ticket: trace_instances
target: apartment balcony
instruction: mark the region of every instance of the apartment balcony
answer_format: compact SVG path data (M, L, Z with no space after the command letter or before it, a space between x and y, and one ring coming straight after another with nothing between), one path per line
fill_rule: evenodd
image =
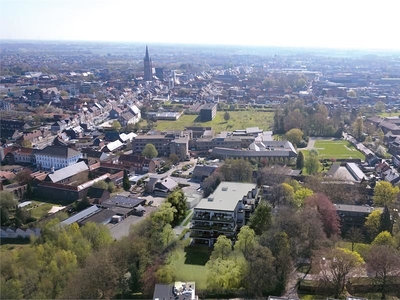
M204 220L208 220L209 222L210 218L210 214L197 213L193 215L192 220L196 221L197 220L199 221Z
M211 220L214 221L226 223L229 223L234 222L234 218L229 216L230 217L226 216L227 217L223 216L215 216L215 215L211 217Z
M220 234L216 232L206 232L192 231L190 235L191 238L203 238L207 239L212 238L217 238Z

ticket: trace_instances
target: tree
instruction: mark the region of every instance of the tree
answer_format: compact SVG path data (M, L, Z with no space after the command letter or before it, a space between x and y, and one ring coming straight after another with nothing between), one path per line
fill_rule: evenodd
M395 245L395 240L392 236L388 231L383 231L379 233L374 240L373 239L372 245L385 245L390 247L394 247Z
M375 103L374 108L377 112L383 112L385 109L385 103L383 101L379 101Z
M398 194L399 196L399 187L397 186L392 186L391 182L383 181L379 181L376 185L374 191L374 195L373 200L375 205L378 206L383 206L387 205L390 207L397 199Z
M112 238L109 230L106 226L101 224L97 224L93 222L88 222L81 228L82 236L85 238L91 243L92 247L95 251L97 251L105 246L110 244L112 242Z
M113 121L112 125L112 129L116 131L119 131L121 129L121 125L119 121L115 120L116 121Z
M13 193L4 191L0 191L0 207L8 209L12 209L16 207L18 203L14 198L14 197Z
M321 164L318 157L318 153L315 151L310 151L309 156L306 160L305 163L305 167L308 174L315 174L319 171Z
M247 258L250 252L252 252L257 243L255 233L253 229L246 225L241 228L234 246L235 251L239 251L243 253L243 255Z
M363 130L364 128L363 121L362 117L359 117L353 122L352 127L352 132L357 141L363 141Z
M295 192L293 197L293 201L296 207L300 208L301 207L304 205L304 202L306 198L311 196L315 193L310 189L306 188L301 188Z
M21 145L22 147L27 148L32 148L32 142L28 140L22 140Z
M186 197L184 193L181 189L179 189L170 194L167 198L167 202L171 204L171 206L175 209L174 216L172 223L173 227L177 225L185 218L187 210Z
M387 286L395 281L400 275L400 252L388 246L384 245L373 245L371 249L366 256L367 270L375 274L374 279L375 283L381 288L381 299L386 299L386 294Z
M253 294L258 298L263 296L263 293L270 292L274 289L277 282L276 274L274 264L275 266L275 260L270 250L266 247L256 244L255 248L249 253L247 270L245 275L246 281L245 281L247 290Z
M142 152L142 155L149 159L151 159L158 156L158 152L153 144L146 144Z
M4 207L0 207L1 224L1 226L6 226L6 225L9 221L9 211L8 209Z
M302 169L303 169L305 162L305 160L304 155L302 151L299 151L296 161L296 168L301 170Z
M226 122L230 119L230 115L228 111L225 111L224 115L224 119Z
M352 246L352 249L350 250L354 251L354 247L355 243L359 243L363 241L364 237L361 230L358 228L354 228L353 226L346 234L346 239L351 242Z
M172 224L166 224L163 229L162 233L163 245L165 246L169 246L171 242L175 239L175 234L171 225Z
M290 130L285 134L286 139L294 145L296 146L302 141L303 135L304 134L301 130L297 128L294 128Z
M340 219L338 215L335 207L327 196L321 193L316 193L311 196L307 197L305 201L305 205L317 208L320 218L323 223L323 229L329 239L332 235L336 235L340 234Z
M130 183L128 175L128 171L126 170L124 170L123 179L123 188L125 191L129 191L131 187L131 183Z
M361 256L357 252L353 252L347 249L339 248L332 248L334 249L324 250L319 252L314 256L312 268L319 273L320 283L322 284L325 291L334 296L334 298L339 298L342 293L343 292L350 273L356 271L364 262Z
M81 200L77 202L76 209L78 212L83 210L89 207L90 205L91 207L91 204L87 196L84 196Z
M176 154L172 153L171 153L169 157L169 159L171 163L171 164L175 165L175 164L179 163L180 159L179 158Z
M219 257L213 260L209 260L206 265L207 273L207 283L208 287L212 290L221 291L225 292L233 289L237 289L241 287L244 278L246 266L246 262L244 258L240 257L228 259L223 259Z
M19 183L17 184L24 185L31 181L32 177L31 178L31 173L32 173L30 169L24 169L20 171L19 171L15 177L14 180Z
M172 207L171 203L169 202L163 202L156 211L152 214L151 219L153 223L157 229L162 230L166 224L170 224L173 222L175 213L176 213L176 208Z
M250 162L242 158L240 159L227 159L220 169L221 174L222 174L226 181L237 182L251 182L252 180L252 176L253 168Z
M383 212L381 215L380 224L380 231L388 231L391 235L392 233L392 222L389 209L387 205L385 205Z
M254 214L250 217L249 223L249 227L254 230L254 231L256 235L260 235L267 231L270 227L272 222L272 215L271 206L265 201L260 201L260 202L255 210Z
M355 91L351 89L351 90L348 91L347 96L350 97L355 98L357 96Z
M222 260L226 260L230 255L232 252L232 241L229 239L224 235L220 235L217 239L216 243L214 245L214 249L212 252L210 260L215 260L219 258Z
M379 210L375 210L367 216L364 226L370 241L373 241L378 234L381 227L381 216L382 212Z
M108 183L103 180L101 181L95 182L93 185L93 187L102 189L107 190L108 188Z

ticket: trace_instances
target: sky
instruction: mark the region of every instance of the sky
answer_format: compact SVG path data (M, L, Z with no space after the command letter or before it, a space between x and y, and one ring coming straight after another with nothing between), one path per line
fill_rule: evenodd
M400 50L400 26L398 14L399 0L336 0L332 1L322 0L203 0L197 1L187 0L5 0L0 0L0 39L90 41L112 41L150 43L208 44L229 45L300 47Z

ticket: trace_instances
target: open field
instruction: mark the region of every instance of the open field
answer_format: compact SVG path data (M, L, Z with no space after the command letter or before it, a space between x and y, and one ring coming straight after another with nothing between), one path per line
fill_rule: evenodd
M318 151L320 159L329 159L333 158L338 159L359 159L364 160L365 156L355 148L352 144L347 141L343 140L336 140L330 139L328 140L316 140L313 150L314 149ZM299 151L302 151L307 158L310 151L299 149Z
M198 246L200 247L188 247L176 249L170 256L171 264L174 270L174 273L177 281L196 281L196 289L203 290L207 288L207 280L206 276L207 274L205 265L209 258L211 251L208 247Z
M170 130L182 130L186 127L193 126L212 127L215 132L230 131L238 129L244 129L248 127L259 127L265 130L270 130L273 123L273 112L264 112L252 110L246 111L229 111L230 119L226 122L223 117L225 112L219 110L214 120L207 122L201 122L199 115L183 115L176 121L172 121L160 120L156 122L156 129L161 131Z
M61 205L46 202L34 201L32 201L32 203L26 206L25 205L25 209L31 214L31 216L37 219L39 219L44 216L46 216L53 206L59 206Z

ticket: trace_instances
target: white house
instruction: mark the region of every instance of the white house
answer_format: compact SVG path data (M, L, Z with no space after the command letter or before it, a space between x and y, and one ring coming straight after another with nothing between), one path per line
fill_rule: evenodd
M67 147L59 146L47 146L47 147L35 153L36 163L39 168L45 170L53 170L51 169L57 170L74 164L82 157L82 153L73 149Z

